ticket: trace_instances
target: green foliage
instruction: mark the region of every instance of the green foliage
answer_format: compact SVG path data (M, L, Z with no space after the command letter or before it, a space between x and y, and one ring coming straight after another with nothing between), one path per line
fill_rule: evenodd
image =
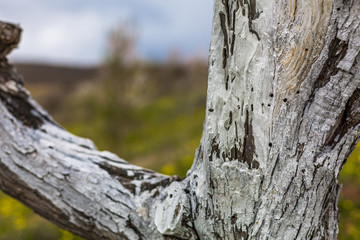
M347 161L342 170L340 176L340 180L343 184L343 189L340 195L339 203L340 215L340 226L339 239L354 240L358 240L360 237L360 142Z
M82 238L77 237L70 233L66 231L58 229L56 226L34 214L31 210L23 205L17 201L9 197L2 193L0 193L0 240L32 240L36 239L57 240L79 240Z
M170 89L166 92L160 93L150 93L145 101L137 104L125 104L114 101L109 104L101 100L107 95L96 87L96 91L79 96L74 96L65 104L64 113L58 114L58 116L64 115L70 111L72 118L66 117L64 124L67 129L76 134L94 140L99 149L109 150L116 153L125 159L142 166L156 170L167 169L173 164L177 171L165 173L170 174L185 176L187 170L190 166L194 157L195 149L199 146L205 112L205 85L199 87L195 87L191 90ZM137 86L137 88L144 88L147 86ZM123 71L134 71L128 69ZM192 74L187 77L191 78Z
M359 187L360 185L360 143L359 143L351 155L347 160L341 172L340 179L340 181L345 182L351 182Z

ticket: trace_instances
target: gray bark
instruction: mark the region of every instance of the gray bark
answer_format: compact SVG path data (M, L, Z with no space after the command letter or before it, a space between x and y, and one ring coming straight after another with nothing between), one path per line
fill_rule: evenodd
M360 2L356 0L305 0L301 1L259 0L215 0L212 40L210 50L208 92L203 136L192 167L184 180L166 176L132 165L108 152L98 152L91 141L74 136L62 129L31 98L25 89L17 72L8 63L5 56L18 43L21 31L16 25L0 23L0 50L1 54L0 77L0 166L0 188L15 197L60 226L89 239L336 239L338 228L337 200L340 189L338 178L340 170L359 139L360 117Z

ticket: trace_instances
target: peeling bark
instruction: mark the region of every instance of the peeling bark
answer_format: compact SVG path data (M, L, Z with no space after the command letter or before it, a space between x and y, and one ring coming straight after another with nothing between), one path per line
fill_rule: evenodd
M360 2L355 0L311 0L285 2L276 0L215 0L212 40L210 50L207 108L201 144L196 153L195 160L185 179L166 176L135 166L108 152L99 152L91 141L71 135L55 123L51 118L30 96L23 86L22 78L8 62L6 56L19 42L21 30L18 26L0 22L0 181L0 186L3 191L25 203L38 213L62 227L89 239L325 239L336 239L338 228L337 199L341 188L338 182L339 171L359 140L360 112Z

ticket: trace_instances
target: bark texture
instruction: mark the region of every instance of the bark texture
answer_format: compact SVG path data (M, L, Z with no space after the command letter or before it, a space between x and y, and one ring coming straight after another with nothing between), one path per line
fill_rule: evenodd
M97 151L91 141L74 136L57 125L31 98L23 86L21 77L8 63L5 57L19 41L21 30L16 25L0 23L0 146L0 188L15 197L60 226L89 239L301 239L336 239L338 228L338 215L337 202L340 189L338 178L340 170L359 139L360 115L360 2L356 0L305 0L301 1L261 0L215 0L212 39L210 50L208 93L203 136L192 167L184 180L166 176L132 165L110 153Z
M338 228L337 200L340 189L338 175L345 161L359 139L360 112L359 107L360 80L359 76L360 44L360 1L315 0L291 1L238 1L224 0L216 1L213 28L213 37L210 50L207 112L199 155L189 176L193 178L192 183L196 182L196 176L208 184L198 187L192 185L193 201L197 208L193 213L195 227L205 239L336 239Z

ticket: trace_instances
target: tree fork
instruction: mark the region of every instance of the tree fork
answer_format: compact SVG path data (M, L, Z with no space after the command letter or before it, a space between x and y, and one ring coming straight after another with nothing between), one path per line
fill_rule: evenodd
M21 78L5 57L19 42L21 29L16 25L0 23L0 146L0 188L32 208L37 212L62 227L89 239L336 239L338 228L338 215L337 202L340 189L338 178L341 168L359 140L360 116L360 2L355 0L311 0L285 2L277 0L215 0L205 121L202 139L192 167L184 180L166 176L132 165L110 153L97 151L92 142L72 135L57 125L45 111L33 101L23 86Z

